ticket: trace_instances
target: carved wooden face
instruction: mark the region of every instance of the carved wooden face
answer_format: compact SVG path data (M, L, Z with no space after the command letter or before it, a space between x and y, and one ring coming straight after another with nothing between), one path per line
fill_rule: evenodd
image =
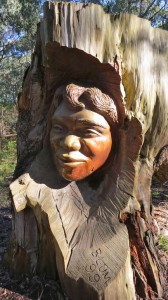
M52 127L50 135L50 142L54 163L61 176L70 181L77 181L85 178L102 166L108 158L112 145L112 139L109 125L103 116L85 108L75 113L66 102L63 100L61 104L55 112L52 119Z

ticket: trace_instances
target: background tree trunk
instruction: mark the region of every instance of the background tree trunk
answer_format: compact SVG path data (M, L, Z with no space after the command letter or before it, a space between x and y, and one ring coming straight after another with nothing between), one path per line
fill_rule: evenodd
M48 113L53 97L56 88L70 79L77 80L91 77L94 81L99 80L106 86L112 86L114 98L122 98L124 109L122 113L121 140L123 147L120 153L122 158L119 175L120 179L118 189L116 193L120 203L118 210L119 221L127 228L129 239L129 248L126 261L122 269L106 289L102 297L97 291L90 292L90 299L154 299L162 295L160 266L155 248L156 239L151 206L151 197L150 188L153 175L159 177L159 168L166 169L167 163L166 145L168 144L168 100L166 91L168 70L166 62L168 58L168 32L152 28L149 22L132 15L123 14L115 16L104 12L102 7L91 4L87 5L70 3L46 3L44 7L44 17L38 28L37 40L31 64L24 77L22 93L18 101L19 117L17 130L18 136L18 161L15 173L15 179L27 172L38 153L45 148L45 141L47 133L47 123ZM42 272L54 278L59 278L70 299L80 299L77 290L81 291L89 288L87 282L81 283L80 288L73 282L69 283L63 276L64 271L56 267L63 259L59 251L53 236L53 229L48 210L39 206L34 207L33 200L30 206L26 206L28 199L23 197L27 178L26 176L11 184L11 189L15 205L14 210L13 236L8 257L8 261L14 271L25 272ZM120 79L110 83L109 69L112 65ZM128 276L133 273L133 283L128 284ZM127 161L127 157L131 157L130 162ZM165 180L167 175L160 177Z

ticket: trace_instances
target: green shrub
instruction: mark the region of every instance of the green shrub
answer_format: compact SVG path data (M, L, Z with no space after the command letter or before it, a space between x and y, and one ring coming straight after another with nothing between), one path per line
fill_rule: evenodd
M0 152L0 183L2 183L6 178L11 177L14 171L14 170L16 163L16 141L14 140L8 140L10 141L6 141L5 145L4 145L2 150Z
M152 196L155 197L159 197L159 192L157 191L152 191Z
M162 234L159 236L159 245L161 249L162 249L166 252L168 252L168 238Z

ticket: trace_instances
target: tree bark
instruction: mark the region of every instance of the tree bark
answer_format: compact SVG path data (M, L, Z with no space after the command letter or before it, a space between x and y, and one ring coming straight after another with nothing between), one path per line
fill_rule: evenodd
M18 100L19 116L17 131L18 135L18 161L14 176L15 181L11 185L14 215L13 236L8 257L8 262L14 271L33 273L35 271L47 274L53 278L58 278L69 299L129 299L154 299L162 296L161 270L155 247L156 239L155 228L151 211L151 196L150 187L154 172L157 178L161 167L166 169L167 163L166 145L168 144L168 102L166 90L167 86L166 77L168 73L166 62L168 58L168 32L152 28L149 22L132 15L122 14L117 16L106 14L100 6L69 3L51 3L47 2L44 7L44 17L38 28L36 44L31 64L24 77L22 92ZM117 148L112 168L104 171L104 179L100 179L96 187L94 178L88 181L65 183L59 179L53 166L48 141L53 100L56 89L61 85L73 82L84 82L90 85L97 85L115 100L119 116L119 128L116 132L117 138ZM166 175L159 177L165 180Z

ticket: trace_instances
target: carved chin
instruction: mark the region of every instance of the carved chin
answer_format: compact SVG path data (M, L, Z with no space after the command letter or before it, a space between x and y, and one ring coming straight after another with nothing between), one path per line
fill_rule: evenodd
M86 163L84 162L77 162L79 163L74 163L64 164L64 166L59 166L61 165L57 164L57 168L59 173L65 180L72 181L78 181L83 179L87 177L91 174L93 173L93 168Z
M82 170L82 173L79 169L75 170L77 169L66 170L68 169L62 169L64 170L60 170L59 172L62 177L66 180L71 181L78 181L83 179L89 176L92 172L90 171L91 172L87 171L89 172L84 172L84 170Z

